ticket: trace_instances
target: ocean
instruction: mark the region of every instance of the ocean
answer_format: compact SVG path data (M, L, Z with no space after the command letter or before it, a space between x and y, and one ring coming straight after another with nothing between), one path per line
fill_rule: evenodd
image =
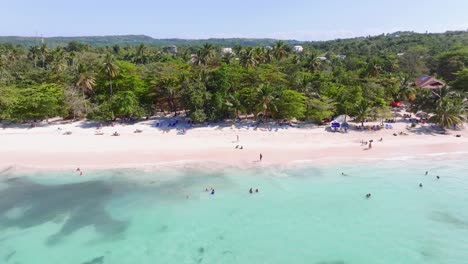
M468 161L461 159L445 159L442 155L425 160L405 159L353 164L318 166L304 164L287 167L228 168L224 169L168 168L151 171L129 169L86 171L82 177L76 172L36 172L4 171L0 177L0 263L23 264L72 264L201 263L265 263L360 264L364 263L455 264L468 264Z

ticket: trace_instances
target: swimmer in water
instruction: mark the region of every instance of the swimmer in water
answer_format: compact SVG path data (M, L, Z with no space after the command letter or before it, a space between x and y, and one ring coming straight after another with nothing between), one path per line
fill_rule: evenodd
M437 175L436 178L439 179L440 179L440 176Z
M215 190L213 189L212 188L211 195L214 195L215 194Z
M419 187L421 187L422 189L423 186L421 182L419 185Z
M257 193L259 192L258 188L254 191Z
M426 170L425 175L428 175L428 171L427 172Z
M252 188L250 188L249 191L250 194L254 193L253 192Z

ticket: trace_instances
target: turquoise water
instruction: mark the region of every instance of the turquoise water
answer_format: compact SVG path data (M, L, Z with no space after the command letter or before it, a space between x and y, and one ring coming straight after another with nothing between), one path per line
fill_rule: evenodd
M0 263L27 264L48 263L86 264L187 263L291 263L333 264L384 263L445 263L449 264L468 263L468 162L461 160L445 161L442 157L429 161L388 161L379 163L322 167L307 166L298 168L260 168L247 170L231 169L211 172L189 169L148 172L132 170L86 172L82 178L75 173L52 172L28 173L3 172L0 182ZM209 187L216 189L215 196L204 191ZM259 193L249 194L250 187L259 188ZM366 193L372 193L370 200L365 198Z

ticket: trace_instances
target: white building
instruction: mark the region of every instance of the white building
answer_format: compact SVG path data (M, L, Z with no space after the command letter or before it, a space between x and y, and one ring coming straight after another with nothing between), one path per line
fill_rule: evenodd
M397 53L397 56L401 56L400 57L405 55L405 53Z
M233 48L222 48L221 51L223 54L228 54L229 53L233 54L234 53L232 49Z
M303 47L301 46L294 46L293 48L294 52L298 52L297 53L303 52Z

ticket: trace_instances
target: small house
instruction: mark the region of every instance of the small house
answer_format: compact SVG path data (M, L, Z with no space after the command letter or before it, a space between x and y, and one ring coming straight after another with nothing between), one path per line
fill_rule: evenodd
M294 52L299 53L303 52L303 47L301 46L294 46L293 48Z
M424 75L416 79L415 84L417 86L424 89L436 89L444 87L446 85L444 82L437 79L431 76Z

